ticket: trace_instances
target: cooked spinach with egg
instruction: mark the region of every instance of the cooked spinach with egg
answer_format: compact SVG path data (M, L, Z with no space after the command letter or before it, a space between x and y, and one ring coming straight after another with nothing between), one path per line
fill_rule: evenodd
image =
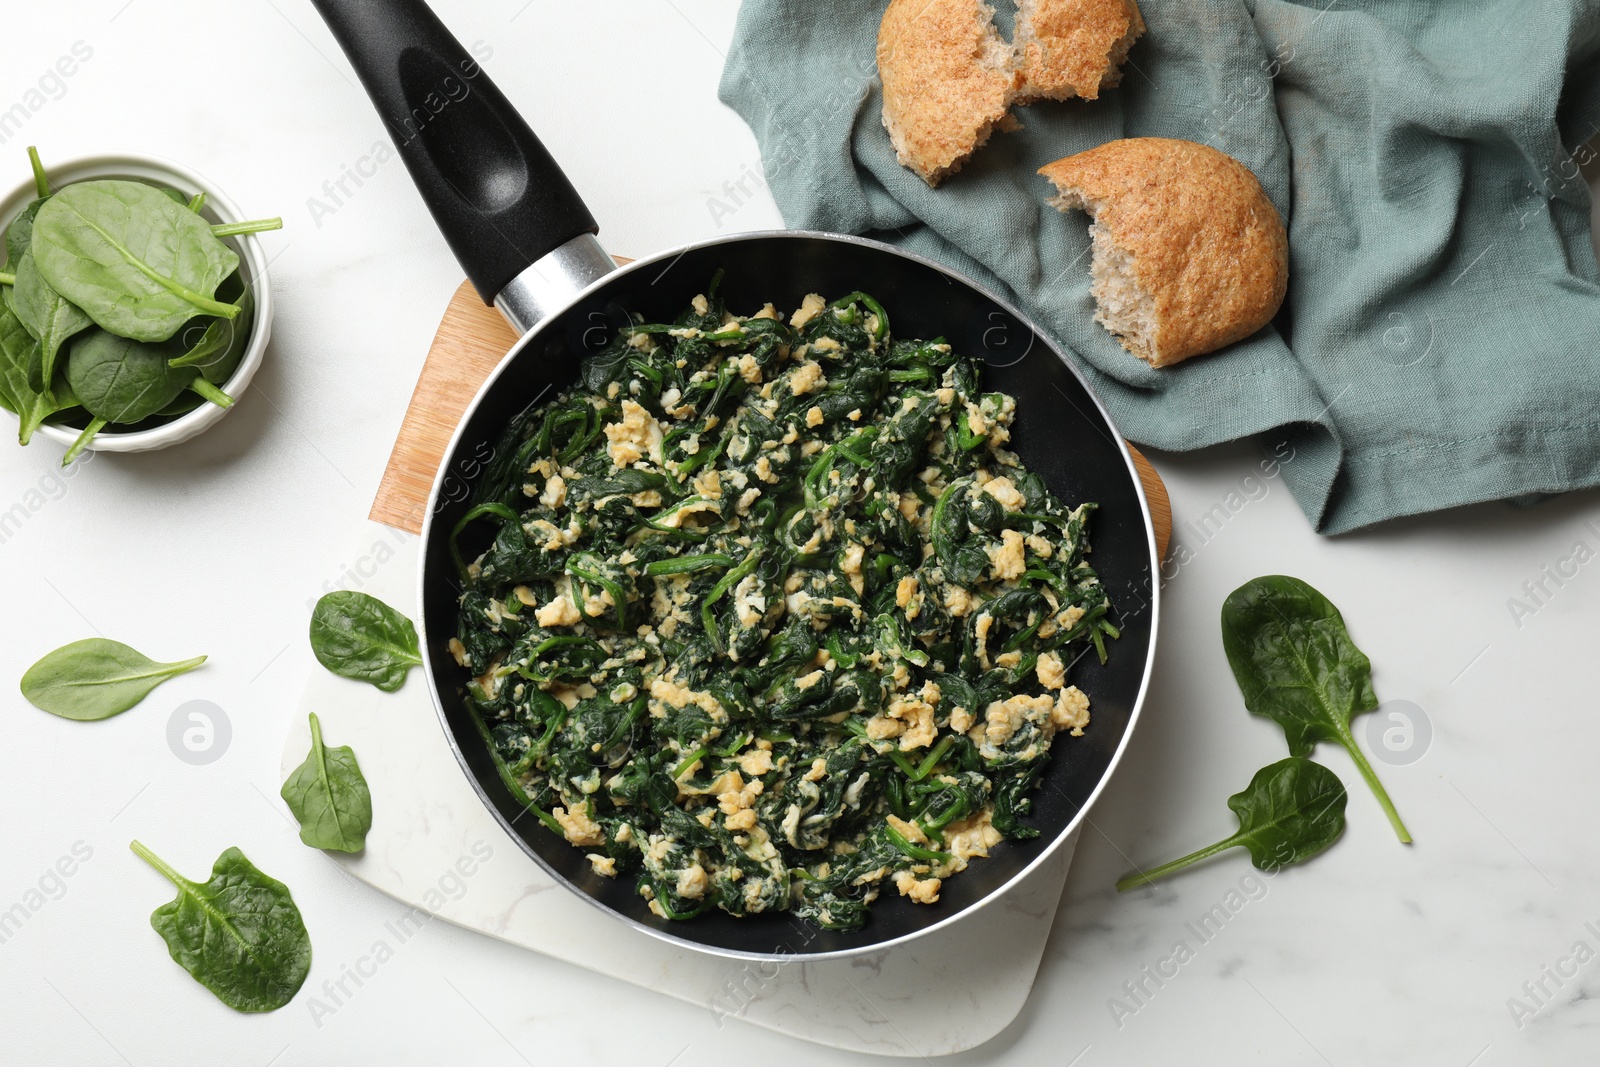
M1087 559L1090 503L1063 504L1007 449L1014 399L982 390L980 366L942 341L892 339L887 312L870 296L808 297L787 321L770 304L747 318L728 313L713 286L672 324L634 324L584 364L577 385L521 414L507 430L452 541L462 576L459 632L450 649L473 678L465 689L505 781L549 829L585 851L597 874L632 880L655 915L683 920L714 906L736 915L786 910L828 928L857 929L880 892L936 903L944 880L1007 838L1030 838L1030 797L1047 765L1053 737L1084 733L1090 701L1068 678L1082 653L1106 656L1110 603ZM493 543L470 563L458 545L493 533Z

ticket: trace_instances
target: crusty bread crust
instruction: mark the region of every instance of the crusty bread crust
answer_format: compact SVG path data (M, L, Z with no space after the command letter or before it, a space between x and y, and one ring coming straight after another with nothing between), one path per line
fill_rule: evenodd
M1008 129L1013 122L1007 114L1017 87L1014 54L993 26L993 8L979 0L892 0L881 22L876 55L884 96L883 120L900 161L933 186L956 170L986 141L997 126Z
M1114 295L1115 282L1096 271L1097 320L1117 334L1126 348L1158 368L1240 341L1268 323L1283 302L1288 278L1288 239L1282 220L1251 171L1232 157L1195 142L1160 138L1117 140L1045 166L1039 170L1062 194L1052 202L1064 210L1080 206L1094 215L1097 246L1102 239L1115 245L1104 258L1096 247L1096 266L1114 263L1142 293L1148 305L1131 325L1100 299Z
M1018 103L1030 103L1037 99L1096 99L1101 89L1117 85L1121 77L1120 67L1135 40L1146 30L1135 0L1019 0L1016 39L1020 75Z

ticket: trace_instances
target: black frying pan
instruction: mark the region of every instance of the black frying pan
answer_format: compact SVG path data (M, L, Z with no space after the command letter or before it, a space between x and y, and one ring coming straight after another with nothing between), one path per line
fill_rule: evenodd
M578 195L527 125L422 0L313 0L361 77L435 219L480 294L524 334L472 401L440 467L423 533L421 595L424 665L446 735L478 794L509 834L558 881L614 916L680 945L728 956L821 958L856 954L925 934L991 902L1062 844L1104 786L1131 734L1153 662L1158 593L1155 539L1143 491L1125 444L1087 384L1051 340L1007 302L934 262L864 238L813 232L758 232L692 244L615 269L593 237L598 227ZM1061 737L1035 801L1036 839L1005 843L946 882L938 905L917 905L890 893L879 899L865 928L851 933L818 931L784 915L735 918L715 910L683 923L653 917L629 881L593 874L582 853L529 816L503 784L461 694L467 678L445 646L456 632L458 587L448 541L472 487L507 423L536 399L571 382L584 355L599 350L630 311L650 321L671 321L720 269L726 272L720 292L731 308L797 307L805 294L869 291L884 304L898 337L943 337L987 363L986 383L1018 398L1012 448L1063 500L1099 502L1090 530L1094 564L1110 594L1121 633L1105 666L1086 656L1073 667L1073 681L1092 697L1092 723L1082 738ZM467 559L488 546L489 533L462 539Z

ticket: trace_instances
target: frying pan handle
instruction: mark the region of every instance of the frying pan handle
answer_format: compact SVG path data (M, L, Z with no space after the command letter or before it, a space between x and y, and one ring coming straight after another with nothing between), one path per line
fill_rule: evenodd
M598 225L557 163L481 67L422 0L312 0L361 79L444 237L485 303L496 303L518 329L525 331L563 299L614 266L594 238ZM534 265L535 294L526 294L526 275Z

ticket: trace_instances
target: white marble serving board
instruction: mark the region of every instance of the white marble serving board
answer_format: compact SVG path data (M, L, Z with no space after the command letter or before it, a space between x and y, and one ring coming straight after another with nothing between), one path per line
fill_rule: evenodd
M1076 835L1004 898L950 927L905 945L846 960L780 963L730 960L670 945L615 920L560 886L494 821L457 765L419 670L395 695L313 669L281 758L284 777L304 759L310 743L306 712L318 714L326 743L353 747L373 795L374 821L362 854L328 854L355 877L414 907L464 927L686 1001L722 1018L735 1018L792 1036L842 1049L896 1056L929 1057L968 1050L996 1035L1018 1015L1032 987L1076 843ZM363 590L416 618L419 538L367 520L341 573L344 586Z

